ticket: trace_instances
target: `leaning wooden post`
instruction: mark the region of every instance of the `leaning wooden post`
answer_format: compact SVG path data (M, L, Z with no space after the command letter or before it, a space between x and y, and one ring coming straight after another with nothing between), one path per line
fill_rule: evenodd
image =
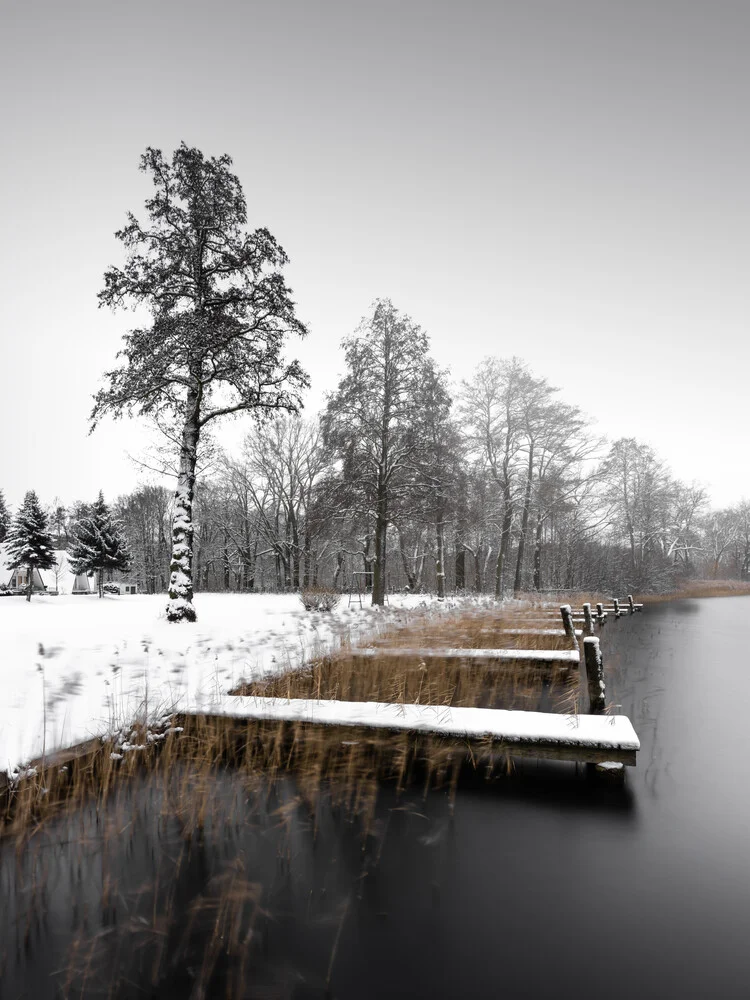
M630 614L633 614L635 610L633 598L632 594L628 594L627 597L627 602L628 600Z
M613 598L613 606L615 614L615 617L619 617L621 613L618 599Z
M589 701L589 714L603 714L605 709L605 688L602 657L599 638L594 636L586 636L584 640L584 659L588 685Z
M595 632L590 603L587 602L583 604L583 610L587 635L592 636L596 633Z
M560 607L561 614L565 633L571 640L573 648L580 653L580 648L575 634L575 630L572 618L572 613L571 606L567 604Z

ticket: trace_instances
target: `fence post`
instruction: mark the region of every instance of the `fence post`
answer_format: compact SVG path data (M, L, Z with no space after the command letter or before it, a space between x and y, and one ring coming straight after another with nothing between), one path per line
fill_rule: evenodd
M593 636L595 633L590 603L587 602L583 604L583 609L587 636Z
M613 598L613 604L615 615L615 617L619 617L621 613L618 599Z
M633 598L632 594L628 594L627 599L629 606L630 614L633 614L635 610Z
M584 655L589 697L589 714L603 714L606 702L606 696L603 669L603 660L600 647L600 641L598 637L588 636L584 638Z
M575 635L575 630L572 618L572 613L571 606L567 604L560 607L560 608L564 629L566 634L571 640L573 648L580 653L580 648Z

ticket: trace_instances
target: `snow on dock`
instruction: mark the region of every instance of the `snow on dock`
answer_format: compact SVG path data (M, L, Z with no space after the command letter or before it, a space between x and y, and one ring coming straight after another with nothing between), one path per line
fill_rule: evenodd
M552 756L566 760L614 760L633 766L640 742L629 719L624 716L569 715L479 708L343 701L226 696L212 705L209 715L240 719L303 723L331 726L359 726L383 730L417 732L462 739L488 739L508 747L511 752L537 756Z
M408 648L383 646L375 648L356 648L351 650L351 655L356 658L391 657L406 658L419 660L436 659L447 659L513 662L521 661L554 662L572 665L580 663L580 653L576 650L506 649L463 648Z
M496 631L501 634L521 636L562 637L566 637L568 633L563 629L529 628L503 628ZM573 631L577 639L582 637L583 633L579 628Z

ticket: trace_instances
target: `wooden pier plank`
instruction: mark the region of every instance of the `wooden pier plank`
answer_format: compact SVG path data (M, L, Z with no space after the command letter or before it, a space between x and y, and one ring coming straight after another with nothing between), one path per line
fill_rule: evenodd
M206 715L251 720L347 727L351 726L392 731L405 731L469 740L488 740L512 754L594 762L610 760L633 766L640 743L629 719L625 716L573 715L478 708L340 701L227 696L211 706Z

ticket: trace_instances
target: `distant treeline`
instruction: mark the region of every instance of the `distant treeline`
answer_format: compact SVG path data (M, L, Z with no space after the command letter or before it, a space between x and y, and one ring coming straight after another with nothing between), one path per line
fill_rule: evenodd
M559 400L557 391L517 359L485 358L471 379L450 390L446 374L436 369L412 329L388 345L371 338L352 338L347 345L348 373L318 419L285 415L251 427L237 455L206 448L195 493L193 571L197 591L288 591L311 586L351 590L465 591L501 593L558 589L646 593L664 593L693 578L750 580L750 502L712 511L703 488L678 481L648 445L626 437L606 446L587 424L578 408ZM169 581L173 491L161 485L143 485L112 503L134 557L130 577L149 593L166 591ZM56 505L49 510L51 529L62 549L85 504ZM386 574L376 580L379 545Z

